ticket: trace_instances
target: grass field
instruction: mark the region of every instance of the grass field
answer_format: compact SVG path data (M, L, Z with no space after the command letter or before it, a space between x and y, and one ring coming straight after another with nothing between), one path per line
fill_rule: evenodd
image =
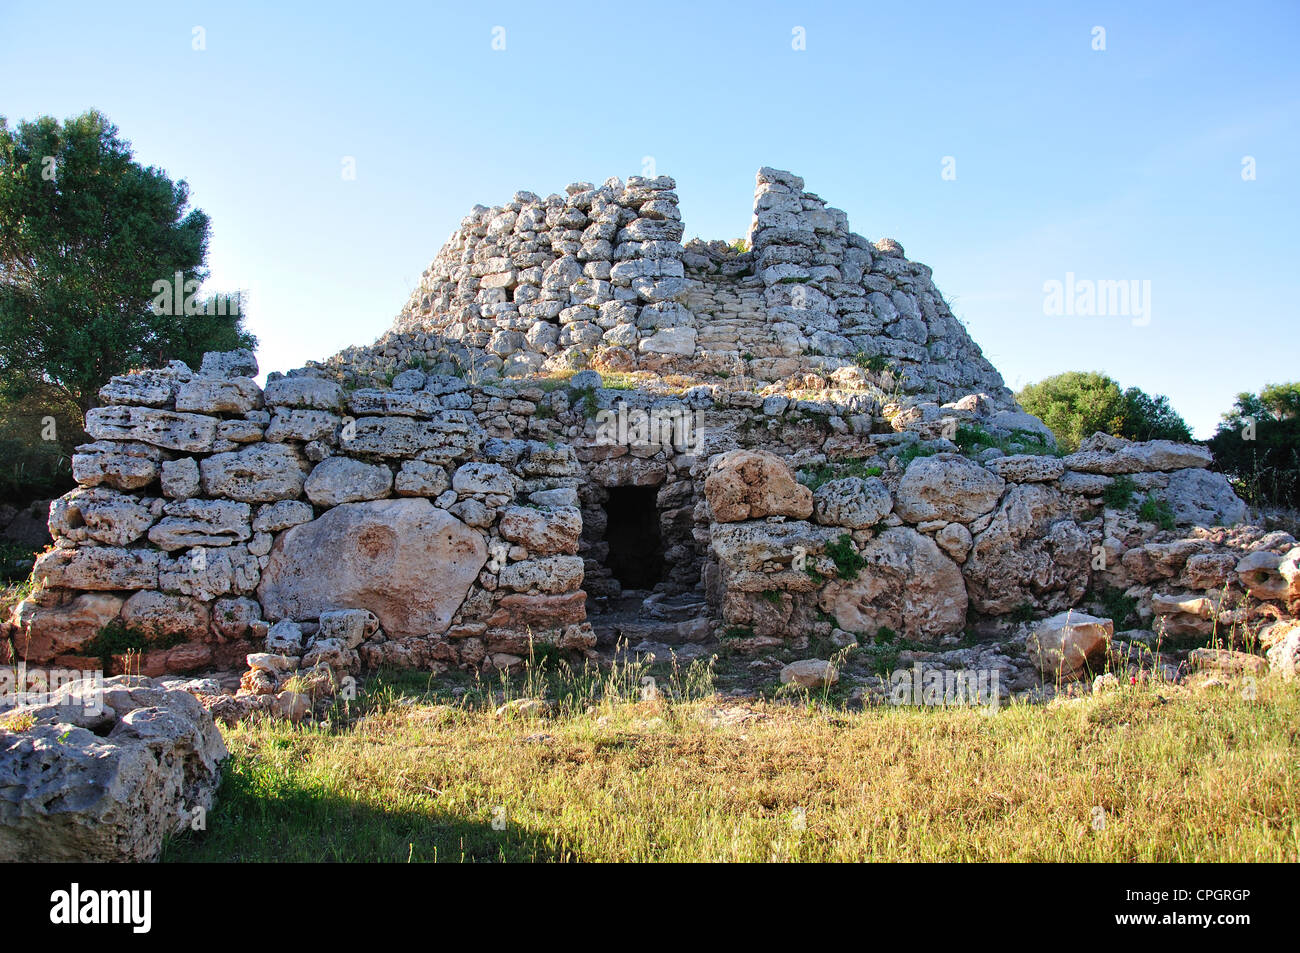
M375 678L349 714L326 727L298 728L279 723L244 726L225 732L233 758L207 830L170 841L165 861L992 861L1296 861L1300 844L1300 688L1264 678L1253 693L1230 687L1198 693L1180 686L1135 686L1044 706L1004 706L999 711L878 707L851 713L815 698L741 701L711 694L707 673L698 669L667 680L658 698L640 699L635 671L600 679L534 680L510 691L559 700L549 716L496 715L490 697L411 674Z

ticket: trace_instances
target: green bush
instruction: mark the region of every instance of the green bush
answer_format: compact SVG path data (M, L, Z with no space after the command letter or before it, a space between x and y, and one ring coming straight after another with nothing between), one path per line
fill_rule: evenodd
M1155 523L1163 530L1173 530L1175 525L1173 513L1168 502L1149 492L1138 508L1138 516L1142 521Z
M835 564L839 578L847 580L856 579L859 572L866 564L862 556L854 549L851 536L847 533L841 535L835 542L827 544L826 552Z
M1105 504L1114 509L1124 509L1130 505L1137 490L1135 482L1131 476L1125 475L1118 475L1112 481L1103 491L1102 496Z
M1026 386L1015 397L1026 411L1039 417L1053 433L1059 446L1068 451L1075 451L1083 439L1097 432L1138 440L1167 439L1186 442L1191 440L1191 432L1184 420L1171 407L1166 397L1149 395L1134 386L1123 391L1111 377L1095 372L1066 372Z
M1300 509L1300 382L1265 386L1258 394L1244 393L1237 394L1233 409L1223 415L1216 434L1207 442L1215 457L1214 467L1229 477L1239 495L1254 506L1269 505Z

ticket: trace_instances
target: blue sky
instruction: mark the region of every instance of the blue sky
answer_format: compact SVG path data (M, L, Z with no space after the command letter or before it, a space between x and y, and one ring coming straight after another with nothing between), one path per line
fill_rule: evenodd
M944 3L368 4L324 2L273 11L258 3L60 4L60 8L0 1L0 112L11 120L103 109L144 161L190 182L193 203L213 217L209 288L246 288L263 370L284 370L375 338L387 327L439 247L474 203L500 204L521 188L547 195L574 181L641 174L646 158L677 179L687 236L734 239L748 229L755 170L763 164L793 170L868 238L892 237L934 270L935 281L1012 388L1063 370L1096 370L1170 399L1203 437L1238 391L1300 377L1297 322L1300 190L1300 3L1220 3ZM1044 314L1044 283L1069 273L1079 280L1150 281L1150 318ZM1255 159L1255 180L1242 179L1245 156ZM493 50L494 27L504 27L505 50ZM795 27L803 28L807 49L792 49ZM355 157L355 180L341 174L347 156ZM1096 26L1105 29L1105 50L1093 49ZM940 175L949 155L957 177Z

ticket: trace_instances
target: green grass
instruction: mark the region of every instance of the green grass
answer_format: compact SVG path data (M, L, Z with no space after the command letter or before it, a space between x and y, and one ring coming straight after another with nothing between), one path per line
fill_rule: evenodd
M939 451L935 448L914 442L899 450L894 456L903 471L917 458L935 455Z
M863 478L878 477L884 472L880 465L868 465L865 458L847 458L839 461L829 461L816 467L800 470L797 476L798 480L806 486L815 491L825 484L834 480L852 477Z
M980 426L963 424L958 426L953 441L963 455L972 455L991 448L996 448L1008 454L1025 454L1063 456L1064 452L1049 445L1044 437L1039 433L1019 428L1010 431L1010 435L1005 438L996 437Z
M206 832L188 832L167 842L164 861L286 862L306 861L1044 861L1151 862L1296 861L1300 842L1300 691L1274 679L1261 679L1253 701L1234 688L1201 695L1180 686L1135 686L1042 707L928 709L884 706L853 713L794 694L775 702L670 694L647 702L625 692L564 705L550 719L497 718L489 707L457 702L422 674L368 697L365 720L321 730L267 722L226 731L232 757ZM1106 824L1093 823L1100 807Z

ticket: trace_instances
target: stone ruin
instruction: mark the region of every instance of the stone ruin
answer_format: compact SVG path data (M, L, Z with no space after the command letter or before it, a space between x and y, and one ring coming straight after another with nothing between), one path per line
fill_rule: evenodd
M48 521L54 544L35 564L36 589L5 624L4 661L98 668L108 631L143 634L140 655L111 661L153 677L245 670L234 696L214 677L196 683L216 715L232 718L265 708L301 718L307 681L330 684L376 666L497 670L519 666L539 645L578 658L604 659L619 644L701 654L721 643L758 656L824 639L843 646L888 630L942 652L962 638L1006 630L1007 622L1078 609L1102 589L1124 590L1136 603L1142 629L1089 641L1069 618L1020 636L1021 656L998 649L1013 686L1080 676L1099 654L1130 652L1154 629L1201 639L1230 625L1274 627L1280 662L1295 668L1300 549L1289 535L1239 525L1247 511L1202 446L1095 436L1064 457L1041 421L1024 412L934 287L929 267L908 260L897 241L864 239L794 175L765 168L758 173L753 220L745 243L687 242L670 177L579 183L546 198L522 191L501 208L476 207L439 252L390 330L374 343L257 383L251 353L208 354L198 371L178 363L115 378L103 388L72 466L80 487L53 504ZM1145 521L1124 495L1152 504Z

